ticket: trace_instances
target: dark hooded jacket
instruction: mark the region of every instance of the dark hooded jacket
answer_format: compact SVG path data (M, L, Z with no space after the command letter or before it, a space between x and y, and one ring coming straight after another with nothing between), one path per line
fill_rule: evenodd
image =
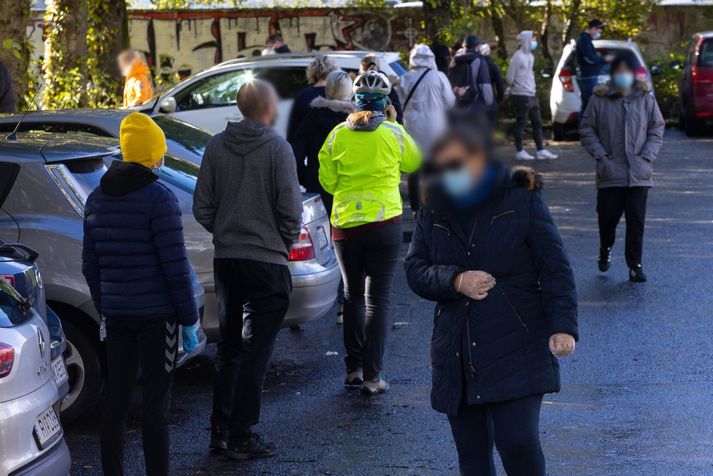
M467 88L465 95L459 95L456 90L456 105L461 108L473 108L483 111L491 106L495 101L492 81L490 75L490 67L485 57L475 51L467 50L454 56L454 63L448 75L451 85L455 88Z
M539 191L539 180L532 169L518 169L512 174L500 166L489 199L474 209L471 230L466 232L453 212L453 208L441 192L435 191L418 215L416 228L405 264L408 284L414 292L425 299L436 301L431 351L432 367L432 405L435 410L456 416L461 405L506 401L560 390L558 360L549 352L548 339L554 333L566 333L578 338L576 292L572 271L557 228ZM472 300L456 291L453 284L456 277L466 270L482 270L494 276L497 283L484 300Z
M588 106L582 117L580 128L581 142L593 158L597 159L596 172L597 188L620 187L653 187L653 163L657 157L663 142L665 123L656 100L647 81L638 81L630 95L624 96L609 83L596 86Z
M100 185L88 197L85 209L82 269L97 311L108 319L125 319L155 317L174 319L183 325L193 325L198 319L198 311L194 296L191 276L192 272L186 253L179 204L173 192L157 181L157 176L144 166L134 163L114 162L101 180Z
M216 258L230 258L247 259L283 265L287 264L289 245L299 237L302 211L302 198L297 177L294 155L289 144L270 127L250 119L245 119L239 122L229 122L226 130L212 137L208 143L203 157L194 195L193 212L197 221L212 233Z
M317 193L321 195L327 211L331 214L332 195L325 192L319 181L319 159L318 154L330 132L338 125L344 122L349 114L354 111L354 102L329 99L317 96L310 104L311 108L294 135L291 142L296 160L298 178L300 183L308 192Z

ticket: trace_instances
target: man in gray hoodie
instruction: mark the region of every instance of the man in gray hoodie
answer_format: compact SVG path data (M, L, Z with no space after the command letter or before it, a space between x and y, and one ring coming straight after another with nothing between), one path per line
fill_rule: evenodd
M542 129L542 123L539 100L536 94L536 84L533 70L534 58L532 51L536 49L537 44L532 31L524 30L516 37L521 46L513 55L510 61L506 78L516 118L516 123L514 133L517 152L516 159L521 160L546 159L557 159L556 155L544 148ZM523 134L528 118L532 124L533 136L537 149L534 157L523 149Z
M302 200L292 148L270 127L276 115L278 99L273 87L267 82L256 80L242 85L237 94L237 105L244 119L237 123L228 123L226 130L210 139L204 154L194 196L193 212L196 220L212 233L215 250L214 270L216 291L219 304L220 338L215 359L214 399L211 420L211 449L225 451L228 458L239 459L272 456L278 449L251 429L259 420L263 381L276 336L288 308L291 289L291 276L287 266L289 245L300 235Z

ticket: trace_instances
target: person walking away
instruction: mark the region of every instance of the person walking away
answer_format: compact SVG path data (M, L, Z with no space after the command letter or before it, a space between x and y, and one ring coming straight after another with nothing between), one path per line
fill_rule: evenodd
M0 60L0 113L11 113L16 112L16 99L14 94L14 90L10 73L7 67Z
M519 160L548 159L557 159L556 155L544 147L541 116L539 100L536 94L536 84L533 70L534 64L534 56L532 52L537 48L537 42L533 36L533 32L527 30L522 32L516 37L521 46L513 55L510 61L507 73L507 82L510 89L510 97L515 111L516 121L514 132L517 152L515 158ZM523 134L528 118L532 126L533 136L537 149L534 157L524 150L523 143Z
M272 34L267 37L265 45L265 49L262 51L262 55L278 54L291 53L291 51L287 44L284 41L281 35L277 34Z
M216 350L210 448L237 460L273 456L278 448L252 429L259 419L264 378L276 337L288 308L291 290L291 278L288 266L288 249L300 234L302 202L291 146L270 127L277 113L278 97L272 86L261 79L242 84L237 94L237 106L244 119L239 122L229 122L225 130L211 138L206 147L194 194L193 212L196 220L212 234L215 251L214 267L216 292L218 298L220 335Z
M139 52L135 50L128 50L121 53L118 58L118 62L121 73L125 80L123 94L123 107L136 107L146 102L154 96L153 87L149 69Z
M360 59L360 66L359 73L361 74L370 71L375 71L384 74L381 70L381 62L378 56L373 53L369 53ZM388 96L390 102L396 112L396 122L403 125L403 111L400 99L396 90L392 88L392 89Z
M580 91L581 101L581 108L580 117L584 114L594 89L605 66L612 61L614 57L610 55L603 56L599 54L593 44L593 40L597 40L601 38L606 25L600 19L593 19L588 22L588 28L581 32L576 42L576 56L579 73L577 80Z
M313 100L318 97L325 97L325 84L327 75L333 71L338 69L331 58L324 54L313 59L306 69L306 75L309 86L299 92L294 98L288 122L287 131L287 138L288 142L293 143L295 139L295 135L298 128L309 111Z
M333 71L327 75L325 90L326 97L317 96L310 104L311 108L299 126L291 142L295 154L298 176L300 183L308 192L319 193L327 211L331 215L333 198L331 194L327 193L319 182L319 152L330 132L338 125L344 122L349 114L354 111L355 103L351 100L352 94L352 81L348 74L342 71ZM340 282L337 298L338 309L336 319L337 324L343 324L343 314L344 292L343 283Z
M629 279L633 282L645 282L647 278L642 268L643 240L648 190L653 186L653 163L657 157L663 142L665 123L648 81L635 79L636 65L632 57L622 55L615 58L612 63L609 82L595 87L593 96L582 118L580 132L582 145L596 161L597 207L600 241L599 270L607 272L611 264L611 251L615 241L615 233L623 213L626 221L625 256L629 271Z
M142 438L146 472L149 476L169 474L169 439L168 428L170 392L178 348L177 330L182 325L183 349L190 353L197 345L198 310L194 297L191 278L192 270L186 255L179 203L172 191L157 181L158 177L153 171L160 167L167 149L164 133L146 114L132 113L125 117L120 126L120 144L123 160L114 162L87 199L85 207L82 270L90 290L95 308L102 317L102 335L105 331L107 373L106 392L100 434L103 475L123 475L124 439L125 425L139 371L142 377Z
M426 44L416 44L410 52L409 71L402 76L396 89L403 107L404 127L410 136L414 138L421 151L429 151L433 143L447 128L447 112L454 106L455 98L446 75L437 69L436 62L434 54ZM418 172L409 175L408 184L409 201L412 211L416 212L419 207L419 183Z
M487 118L487 112L495 100L492 82L486 60L478 51L478 47L482 42L479 38L473 35L468 35L463 42L463 49L459 50L454 57L454 63L448 75L456 101L456 108L466 120L473 121L477 124Z
M571 268L557 228L540 193L541 181L532 169L520 167L511 171L490 157L485 147L486 139L473 130L454 129L434 147L433 163L438 174L427 202L419 213L413 238L405 263L408 286L422 298L436 302L431 350L432 378L431 405L437 412L447 413L458 455L461 474L465 476L496 476L492 445L496 447L508 476L545 476L545 460L539 440L539 415L544 394L560 391L559 357L571 355L578 337L576 290Z
M506 87L500 69L492 58L490 45L486 42L483 42L477 46L478 51L488 64L489 75L495 96L495 99L487 111L487 116L492 130L497 125L499 116L499 106L505 96Z
M385 392L388 386L382 375L384 346L387 331L391 288L402 240L402 228L401 217L403 209L399 188L401 173L413 173L419 168L420 155L417 145L403 128L395 122L396 116L393 106L388 106L388 95L391 90L390 82L383 73L369 71L359 75L355 80L353 90L356 95L357 110L331 132L319 153L319 180L326 192L334 196L331 218L333 240L345 287L344 320L344 342L347 353L345 360L347 373L344 383L349 386L361 385L362 394L371 395Z
M452 54L450 48L446 45L439 41L435 41L432 46L432 50L434 54L437 67L438 70L447 75L449 70L452 58Z

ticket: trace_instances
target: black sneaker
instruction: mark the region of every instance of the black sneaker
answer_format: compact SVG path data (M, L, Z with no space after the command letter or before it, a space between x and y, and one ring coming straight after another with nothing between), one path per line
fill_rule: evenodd
M647 277L642 268L641 263L630 269L629 274L629 279L631 282L640 283L647 281Z
M209 447L212 450L221 452L226 450L228 447L228 441L229 433L227 425L216 424L211 425L211 435Z
M275 444L265 441L262 435L258 433L252 433L249 437L245 439L236 441L231 441L228 445L226 453L226 457L236 460L244 460L268 457L272 456L277 452L277 448Z
M609 270L611 265L611 247L607 248L600 248L600 253L598 263L599 269L601 272L605 272Z

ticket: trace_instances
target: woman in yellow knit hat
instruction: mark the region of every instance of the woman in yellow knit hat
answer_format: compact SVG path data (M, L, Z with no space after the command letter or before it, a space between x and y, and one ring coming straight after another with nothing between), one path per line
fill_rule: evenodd
M105 333L108 371L107 396L101 424L101 447L104 475L123 475L124 427L139 369L143 377L143 445L147 475L168 475L168 421L170 388L178 345L177 328L183 325L183 347L189 353L197 344L196 332L198 312L192 288L190 265L187 258L178 201L172 191L158 182L154 170L160 167L167 149L163 131L146 114L132 113L123 120L120 129L120 143L124 161L114 162L101 180L99 187L89 195L85 208L83 256L83 273L89 286L95 307L102 316Z

